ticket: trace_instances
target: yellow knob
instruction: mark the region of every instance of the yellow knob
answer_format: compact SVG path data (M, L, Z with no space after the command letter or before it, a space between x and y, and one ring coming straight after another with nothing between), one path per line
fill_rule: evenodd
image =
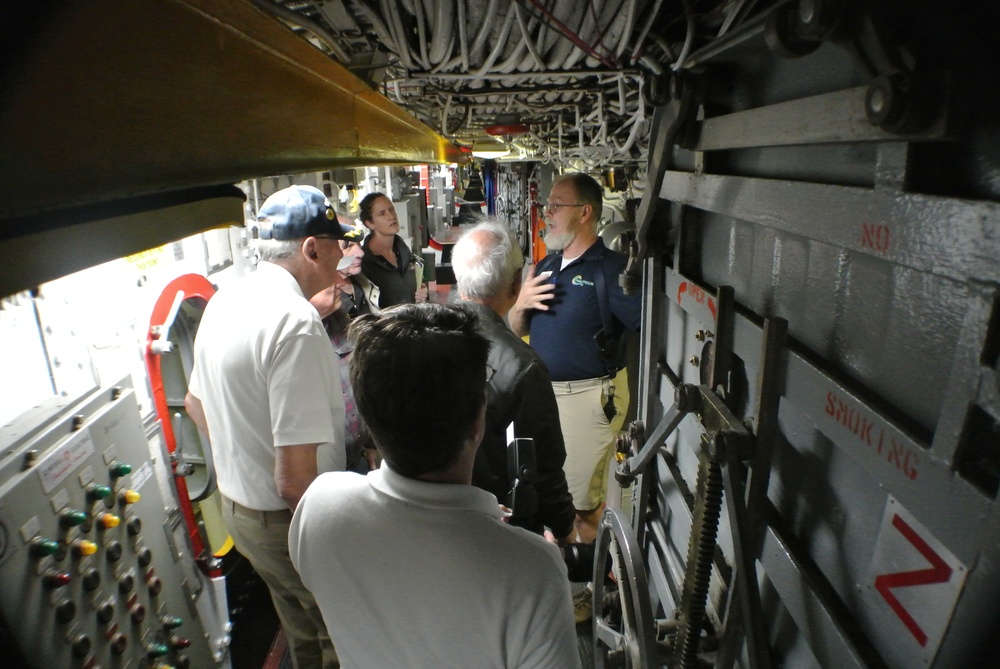
M101 513L98 518L98 523L102 529L110 529L118 526L121 521L120 517L109 513Z
M132 504L138 502L141 498L140 494L133 490L126 490L119 494L120 501L124 504Z
M98 546L96 543L86 540L75 540L72 544L74 554L82 557L92 555L98 551Z

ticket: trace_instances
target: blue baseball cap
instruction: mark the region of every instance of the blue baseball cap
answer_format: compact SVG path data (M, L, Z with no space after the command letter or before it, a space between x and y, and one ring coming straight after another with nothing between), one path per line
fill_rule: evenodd
M336 239L360 242L364 234L358 228L340 223L337 214L330 201L318 188L305 185L294 185L276 192L266 199L258 213L258 220L270 223L270 228L259 229L260 239L289 240L302 239L312 236L324 236Z

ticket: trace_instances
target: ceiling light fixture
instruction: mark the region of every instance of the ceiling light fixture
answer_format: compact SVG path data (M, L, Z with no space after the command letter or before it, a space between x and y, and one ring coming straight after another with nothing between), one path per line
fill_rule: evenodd
M499 150L487 149L480 150L475 148L473 151L473 156L479 158L486 160L494 160L509 155L509 149L497 149Z

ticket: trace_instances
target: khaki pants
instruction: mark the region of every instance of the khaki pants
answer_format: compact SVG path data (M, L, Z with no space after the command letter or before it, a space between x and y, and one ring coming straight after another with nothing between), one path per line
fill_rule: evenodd
M575 508L582 511L595 509L605 502L608 465L613 456L615 440L622 427L629 401L626 373L622 369L614 379L602 378L552 383L558 406L560 421L566 449L565 474ZM603 409L611 389L617 414L609 421Z
M338 669L340 664L319 609L311 593L305 588L289 558L288 533L292 515L291 511L254 511L223 497L223 519L237 549L250 563L268 587L276 611L286 636L294 669Z

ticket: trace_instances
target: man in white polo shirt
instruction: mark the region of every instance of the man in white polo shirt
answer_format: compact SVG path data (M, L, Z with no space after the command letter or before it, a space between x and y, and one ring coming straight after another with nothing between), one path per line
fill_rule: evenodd
M360 316L351 326L356 343L351 364L351 380L358 407L384 459L382 467L364 476L339 471L318 476L297 507L288 537L291 559L318 602L345 667L378 668L572 669L580 666L566 566L556 545L527 530L507 524L494 495L471 485L473 465L485 430L486 386L493 372L486 364L491 343L481 334L476 313L458 305L423 304L398 305L377 315Z
M320 472L344 469L344 405L336 354L309 298L332 284L343 253L341 243L356 234L354 228L340 222L328 199L319 190L308 186L292 186L270 196L259 209L260 261L254 273L219 291L208 304L195 339L194 367L185 404L193 420L211 439L220 493L223 497L223 519L236 547L266 582L283 628L296 669L330 668L340 666L314 598L301 582L288 557L287 534L293 511L307 487Z

